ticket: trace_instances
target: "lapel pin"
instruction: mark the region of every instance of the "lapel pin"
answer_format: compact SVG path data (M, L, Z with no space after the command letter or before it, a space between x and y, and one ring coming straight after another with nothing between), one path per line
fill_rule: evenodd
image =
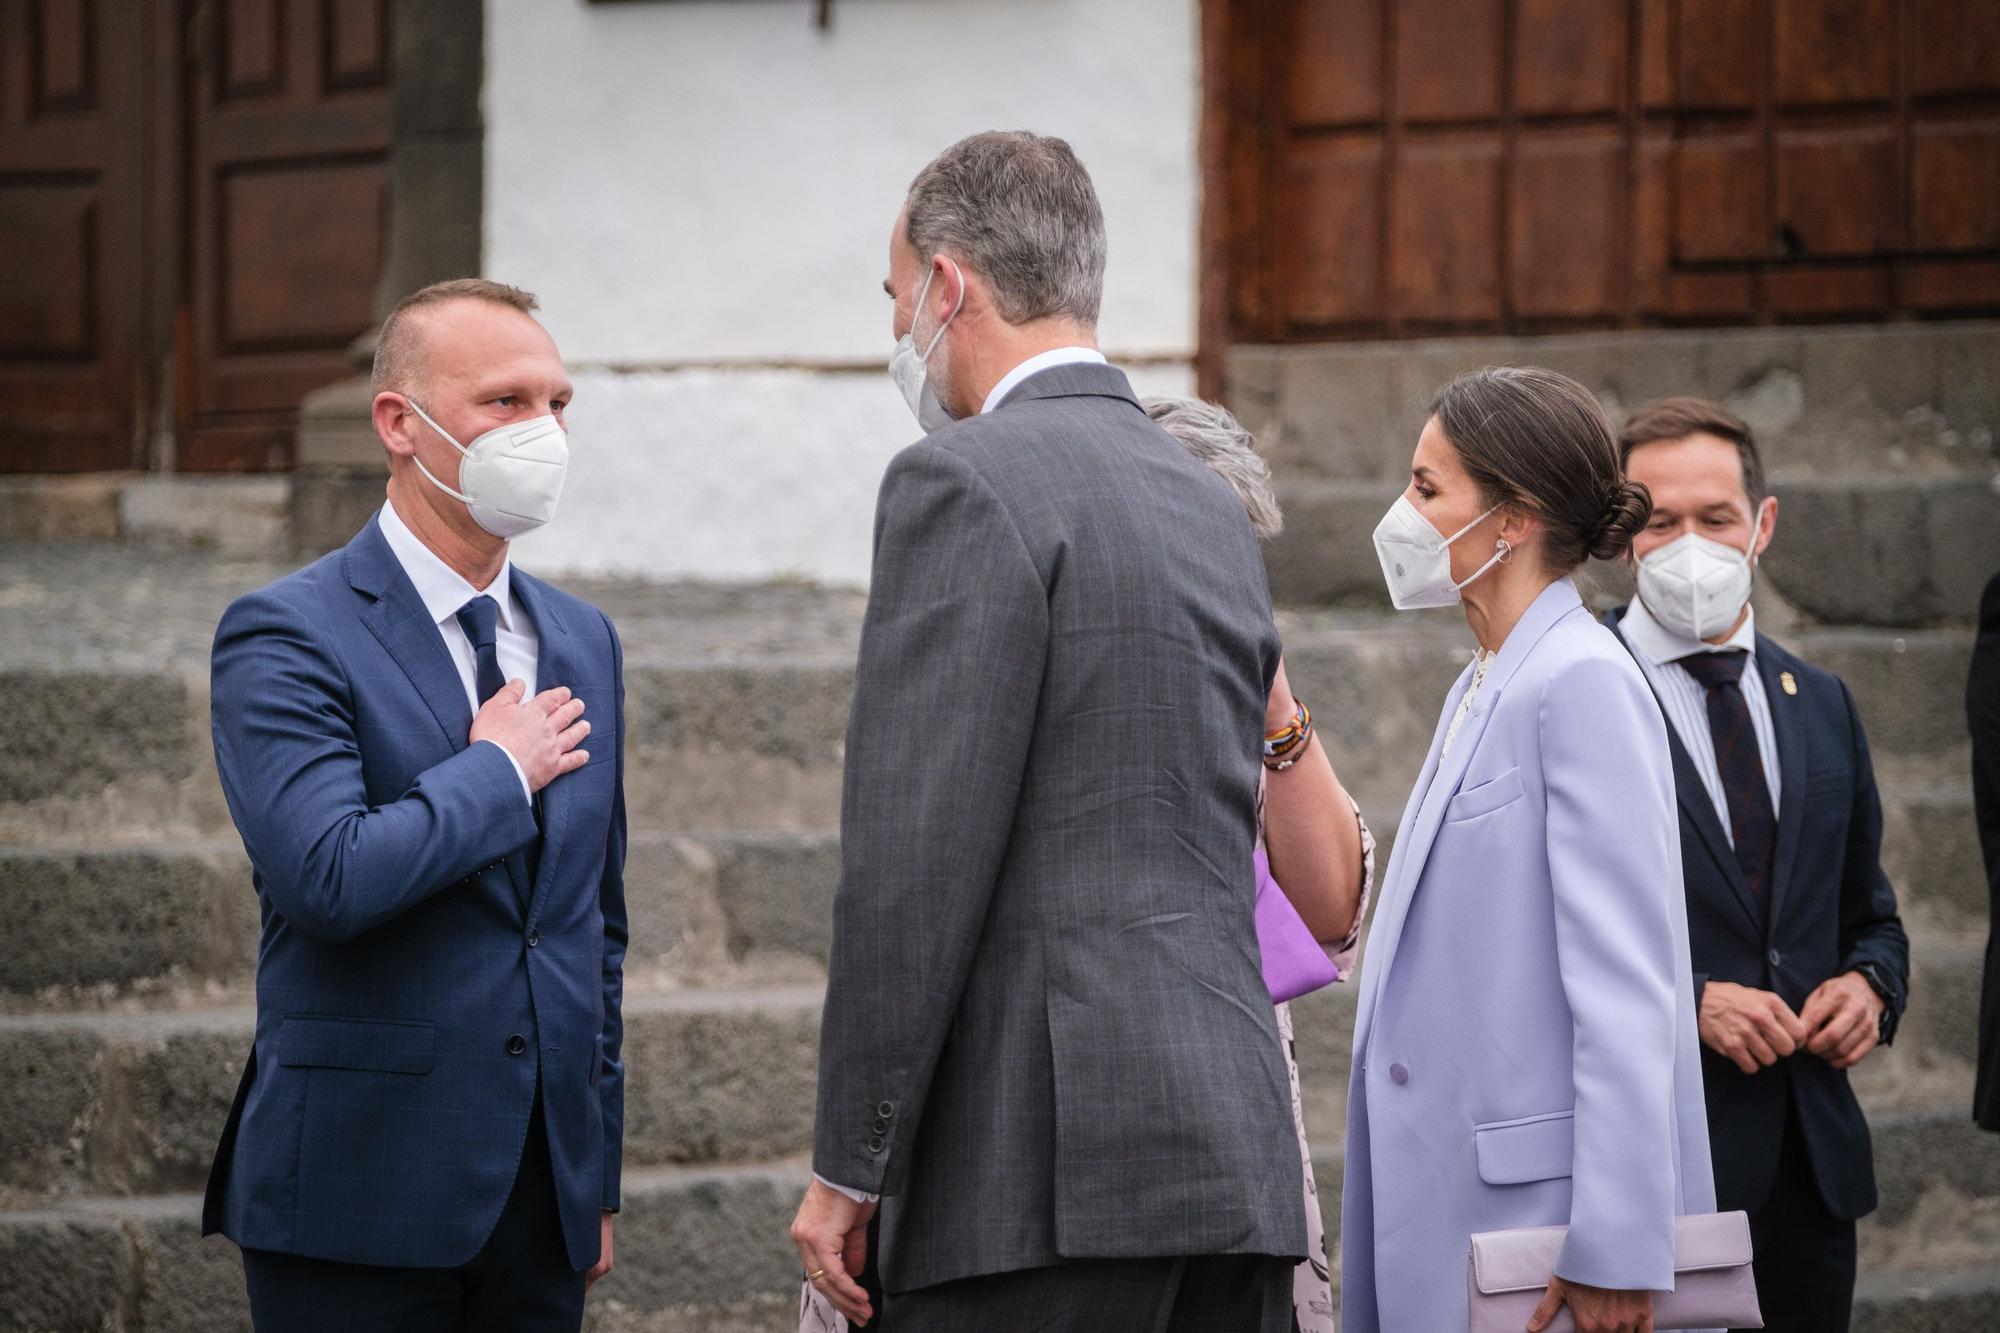
M1783 691L1787 696L1796 696L1798 692L1797 682L1793 674L1788 672L1780 672L1780 684Z

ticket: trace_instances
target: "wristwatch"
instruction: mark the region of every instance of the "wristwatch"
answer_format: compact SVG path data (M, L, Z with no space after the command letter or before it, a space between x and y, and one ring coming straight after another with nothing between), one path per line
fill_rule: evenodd
M1865 962L1851 969L1863 978L1883 1002L1883 1007L1878 1019L1878 1042L1886 1046L1892 1042L1897 1025L1896 992L1877 963Z

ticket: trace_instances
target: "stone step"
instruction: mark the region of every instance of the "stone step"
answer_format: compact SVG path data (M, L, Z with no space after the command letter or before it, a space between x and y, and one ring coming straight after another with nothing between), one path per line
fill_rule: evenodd
M691 1333L797 1328L798 1268L787 1230L809 1175L802 1161L767 1165L627 1170L616 1238L617 1270L592 1293L587 1327L598 1333L644 1329ZM142 1199L83 1198L43 1211L0 1213L0 1329L8 1333L228 1333L250 1329L238 1250L222 1237L201 1238L199 1195L180 1194Z
M1771 489L1780 501L1780 533L1760 563L1763 591L1777 596L1792 615L1827 624L1896 627L1973 623L1980 593L2000 566L2000 488L1978 477L1819 478L1776 481ZM1267 547L1266 560L1273 598L1282 605L1386 608L1389 602L1372 539L1376 524L1404 487L1402 480L1280 480L1279 491L1285 517L1285 531ZM1592 577L1606 591L1629 597L1628 574L1602 565L1592 567Z
M8 916L11 948L0 954L0 1012L209 1007L248 999L255 963L260 921L247 858L232 837L103 847L0 847L0 909ZM627 854L628 976L638 985L818 981L830 943L832 897L838 877L838 835L830 832L742 834L634 834Z
M2000 1326L2000 1267L1985 1263L1967 1268L1924 1268L1868 1274L1857 1285L1851 1333L1990 1333Z
M229 821L213 776L205 682L194 672L107 671L81 675L66 669L30 668L0 674L0 843L128 842L229 832ZM628 811L640 830L816 829L836 826L852 662L817 659L631 665L628 675ZM1365 792L1407 791L1431 739L1442 700L1469 657L1468 634L1452 612L1400 617L1322 610L1280 616L1294 686L1314 705L1346 781ZM1855 692L1885 781L1954 782L1968 772L1961 698L1973 638L1968 631L1829 628L1790 632L1782 637L1810 660L1842 675ZM65 718L65 744L52 761L38 739L50 718ZM740 719L754 714L776 719L772 726L741 735Z
M797 1262L785 1232L807 1177L803 1163L627 1171L617 1233L617 1267L592 1294L586 1327L597 1333L788 1333L796 1327ZM137 1333L215 1333L248 1328L238 1252L223 1238L199 1238L199 1197L183 1194L144 1199L83 1199L43 1211L0 1213L0 1289L9 1295L0 1312L0 1329L59 1333L119 1327ZM1854 1327L1874 1333L1937 1333L1991 1329L2000 1315L2000 1268L1879 1268L1864 1262ZM1338 1153L1316 1156L1315 1167L1331 1247L1337 1249L1340 1166Z
M0 1019L0 1200L16 1206L77 1194L144 1194L200 1187L231 1103L251 1040L253 1010L238 1007L185 1013L21 1016ZM758 1160L802 1151L809 1145L816 1083L819 987L639 992L626 997L626 1161L631 1166Z
M1679 330L1234 347L1224 357L1224 398L1256 436L1281 477L1402 479L1434 395L1456 374L1485 366L1534 363L1571 375L1597 394L1615 421L1664 395L1695 394L1721 401L1750 422L1773 476L1991 474L2000 416L2000 323L1955 321L1922 325Z

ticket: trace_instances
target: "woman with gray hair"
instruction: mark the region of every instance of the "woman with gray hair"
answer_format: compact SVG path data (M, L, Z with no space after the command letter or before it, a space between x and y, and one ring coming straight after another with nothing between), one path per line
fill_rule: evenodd
M1309 980L1322 984L1351 977L1373 874L1374 843L1357 806L1340 782L1312 724L1310 712L1293 696L1282 659L1268 700L1265 727L1266 766L1258 851L1259 932L1291 1082L1293 1112L1304 1173L1310 1257L1294 1271L1294 1333L1334 1333L1337 1327L1320 1210L1304 1121L1289 1000L1308 982L1289 976L1281 982L1267 923L1277 919L1300 922L1325 953L1329 968ZM1282 515L1272 490L1269 466L1256 453L1252 436L1224 407L1195 398L1159 397L1141 403L1150 417L1193 455L1229 483L1243 503L1259 540L1270 540L1282 530ZM1281 895L1295 914L1273 918L1271 894Z

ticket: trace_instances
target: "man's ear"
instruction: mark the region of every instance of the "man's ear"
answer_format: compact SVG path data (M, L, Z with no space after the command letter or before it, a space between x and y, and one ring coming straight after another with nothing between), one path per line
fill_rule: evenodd
M371 407L372 420L378 437L389 452L396 457L408 457L414 454L415 446L411 434L412 425L420 424L405 395L392 391L384 391L375 395Z
M1776 496L1766 496L1758 508L1758 517L1754 551L1760 557L1774 538L1778 514L1779 502Z

